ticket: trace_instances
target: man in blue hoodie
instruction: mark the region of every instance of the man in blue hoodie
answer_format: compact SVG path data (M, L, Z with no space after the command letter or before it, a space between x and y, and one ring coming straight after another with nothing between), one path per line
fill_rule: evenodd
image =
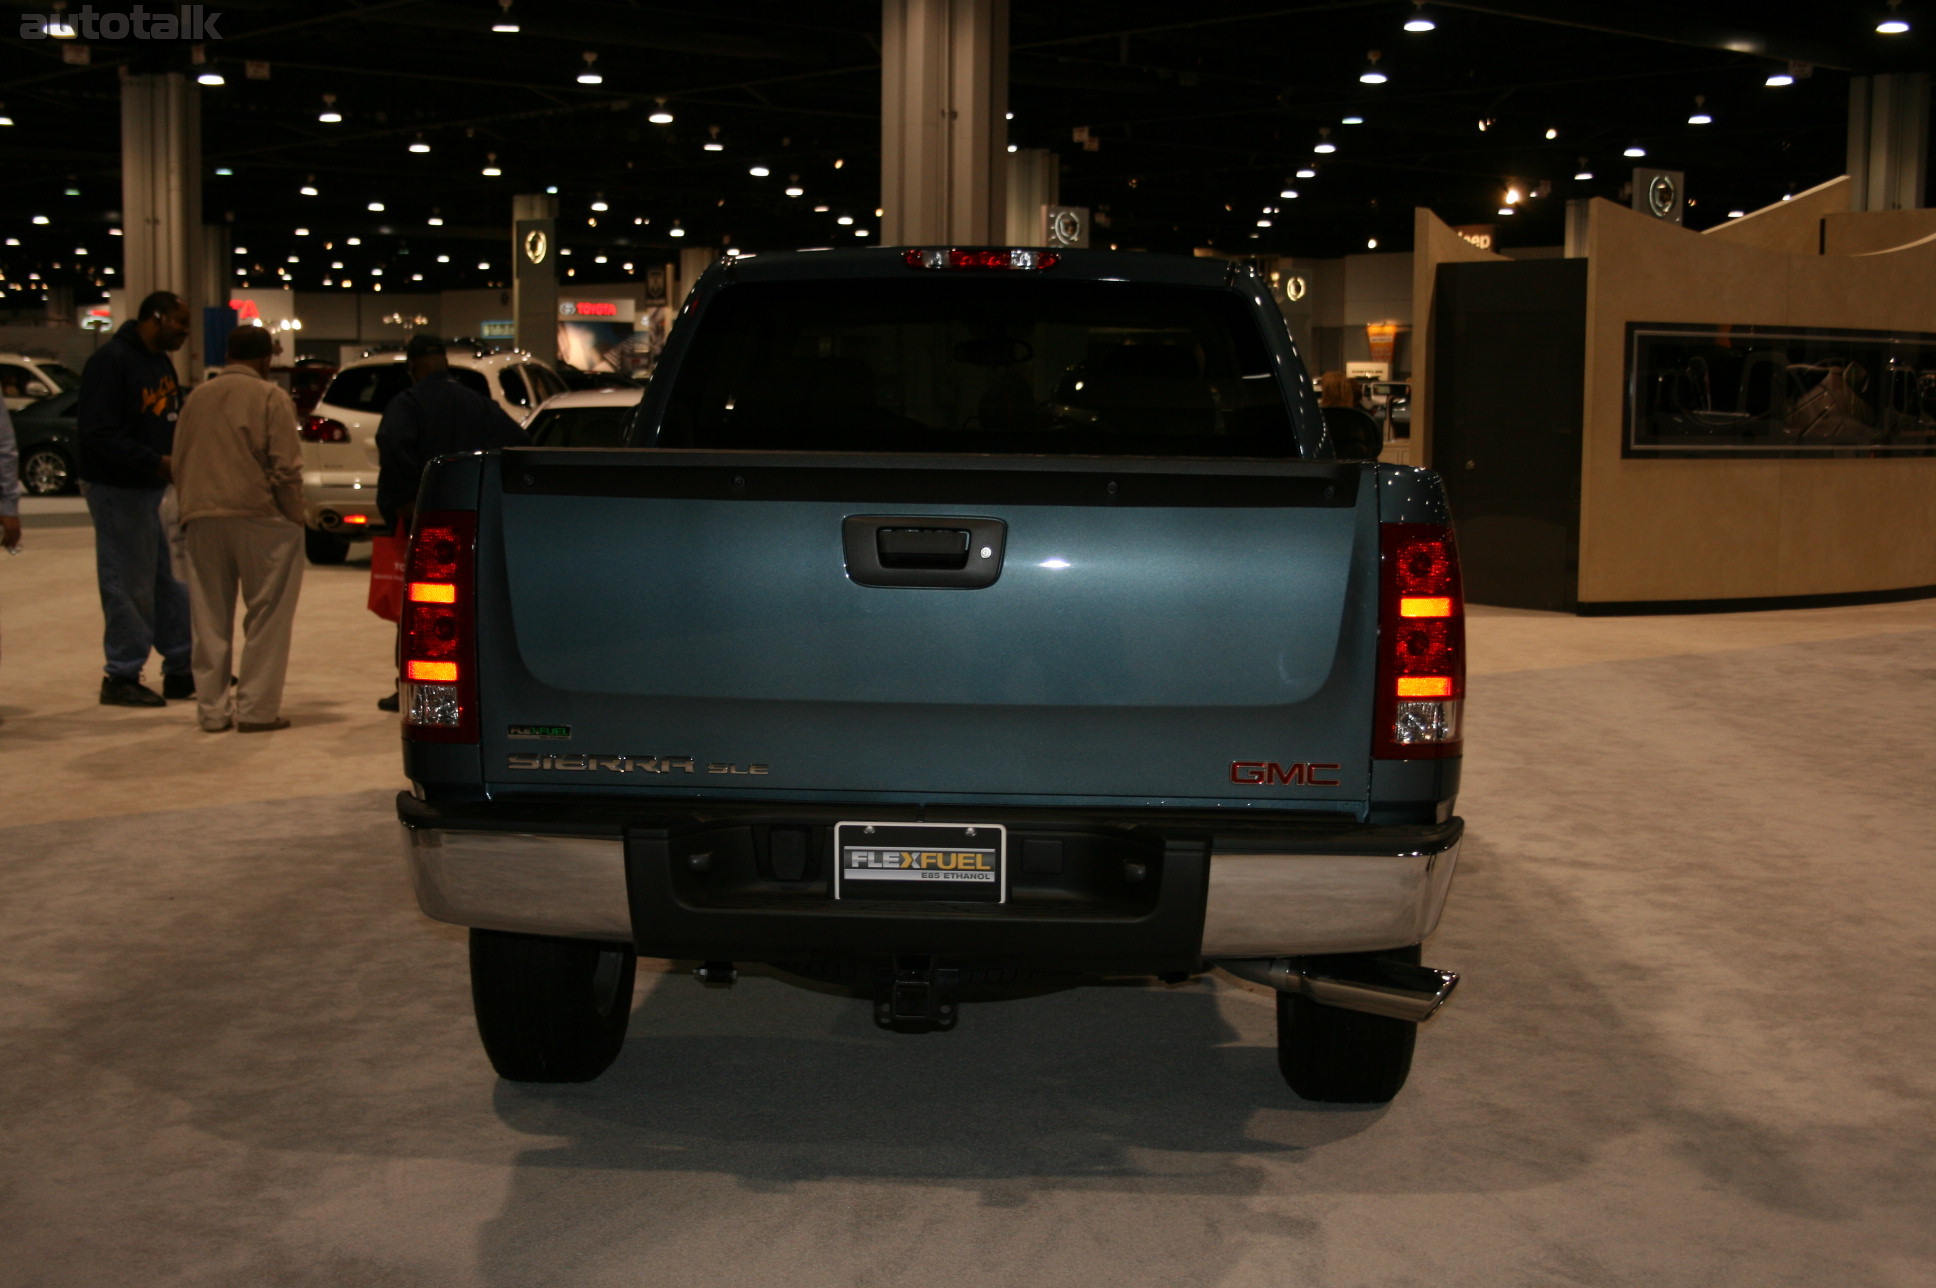
M105 620L102 704L144 707L163 706L166 699L193 699L192 641L187 587L174 577L159 503L170 481L174 430L183 395L169 354L181 347L190 332L190 316L184 300L170 292L157 292L142 300L137 315L93 355L83 370L76 412L80 478L95 534L97 573ZM162 693L143 685L141 676L151 651L162 655Z

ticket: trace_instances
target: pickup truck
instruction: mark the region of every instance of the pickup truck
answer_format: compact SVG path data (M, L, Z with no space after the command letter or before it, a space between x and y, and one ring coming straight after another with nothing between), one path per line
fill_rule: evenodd
M507 1080L585 1081L620 1054L639 955L694 963L701 982L724 986L749 962L869 994L881 1026L914 1031L953 1028L964 999L1113 975L1185 980L1215 967L1276 989L1280 1069L1297 1095L1322 1102L1388 1102L1407 1079L1418 1025L1448 996L1457 976L1421 967L1419 946L1438 922L1458 853L1464 613L1456 548L1440 480L1418 469L1376 465L1361 412L1326 419L1265 281L1239 263L1127 253L947 247L748 255L707 270L684 303L655 377L617 447L517 448L438 460L424 475L408 551L400 656L407 791L396 802L415 891L429 917L467 927L477 1025L492 1066Z

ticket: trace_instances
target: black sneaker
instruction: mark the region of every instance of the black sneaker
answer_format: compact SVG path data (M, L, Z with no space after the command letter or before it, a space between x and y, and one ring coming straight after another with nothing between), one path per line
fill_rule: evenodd
M191 699L196 696L195 684L192 674L186 673L177 675L164 675L163 680L162 696L168 700L182 700Z
M394 712L400 711L400 695L395 692L379 699L376 705L381 711Z
M162 695L142 684L139 680L110 676L104 676L99 700L102 705L115 705L133 707L165 707L166 701Z

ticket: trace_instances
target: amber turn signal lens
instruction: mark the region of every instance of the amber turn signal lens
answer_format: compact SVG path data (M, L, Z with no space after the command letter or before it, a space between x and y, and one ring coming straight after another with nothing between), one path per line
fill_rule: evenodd
M412 681L436 683L455 683L458 678L458 665L453 662L439 662L411 660L406 663L406 678Z
M408 585L408 597L412 602L451 604L456 603L456 587L450 584L423 582L413 582Z
M1453 616L1453 600L1449 597L1402 597L1399 602L1399 613L1402 618L1441 618Z

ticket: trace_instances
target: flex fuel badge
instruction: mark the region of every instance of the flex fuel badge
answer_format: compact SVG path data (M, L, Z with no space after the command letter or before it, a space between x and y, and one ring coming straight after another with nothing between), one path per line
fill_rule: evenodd
M514 724L507 727L507 737L511 739L544 740L568 740L571 734L571 725L525 724Z

